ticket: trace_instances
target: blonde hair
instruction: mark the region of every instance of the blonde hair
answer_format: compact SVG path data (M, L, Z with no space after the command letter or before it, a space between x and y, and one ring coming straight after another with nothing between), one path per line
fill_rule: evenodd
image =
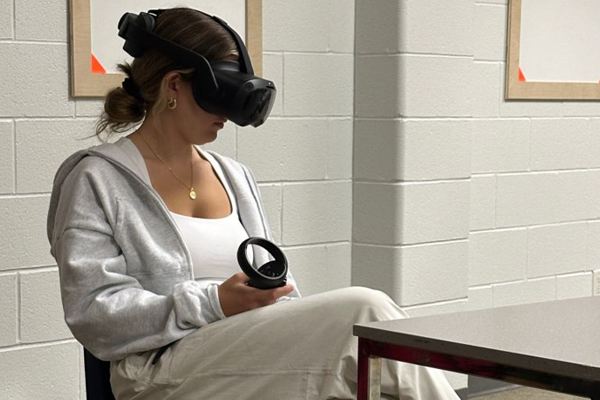
M165 77L168 72L179 72L182 80L191 82L194 72L192 68L182 69L178 63L156 50L149 49L141 56L134 59L132 63L119 64L118 69L124 73L135 90L126 90L120 86L111 90L105 97L104 109L96 126L96 135L99 136L106 131L108 135L124 132L140 124L150 111L154 116L165 110L167 102L165 92L166 88ZM228 31L207 15L190 8L173 8L165 11L157 18L153 33L203 55L208 61L219 60L238 55L236 44Z

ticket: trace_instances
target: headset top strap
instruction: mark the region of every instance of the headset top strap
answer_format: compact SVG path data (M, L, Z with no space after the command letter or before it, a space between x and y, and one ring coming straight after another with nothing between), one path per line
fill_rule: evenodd
M238 61L241 67L240 69L249 75L254 75L254 73L250 58L246 48L241 38L237 32L232 28L223 20L217 16L211 15L199 10L195 10L200 13L205 15L212 19L224 28L230 33L234 40L238 49L239 57ZM166 10L163 9L153 9L148 11L148 14L152 14L157 17Z

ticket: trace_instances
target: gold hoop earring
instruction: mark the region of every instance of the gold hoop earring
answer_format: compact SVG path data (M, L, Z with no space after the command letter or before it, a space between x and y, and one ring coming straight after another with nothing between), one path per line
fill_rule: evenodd
M171 96L167 102L167 105L170 110L174 110L177 106L177 100L174 98L172 97Z

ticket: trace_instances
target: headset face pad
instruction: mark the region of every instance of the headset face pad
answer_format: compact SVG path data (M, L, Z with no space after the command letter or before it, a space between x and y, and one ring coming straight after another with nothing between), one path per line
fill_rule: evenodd
M239 55L239 62L233 61L214 61L209 63L202 55L156 35L152 33L155 23L155 18L163 11L159 10L152 10L147 13L134 14L126 13L119 22L119 35L126 39L124 50L134 57L139 57L148 49L155 49L181 64L181 67L191 67L196 69L193 80L192 87L194 98L197 104L207 112L221 116L241 126L251 125L256 127L265 122L273 106L276 95L276 88L273 82L253 75L253 70L248 53L238 34L223 21L217 17L209 16L229 32L236 43Z

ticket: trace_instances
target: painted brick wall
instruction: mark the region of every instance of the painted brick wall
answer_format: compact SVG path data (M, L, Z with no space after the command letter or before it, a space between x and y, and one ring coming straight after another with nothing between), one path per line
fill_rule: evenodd
M592 272L600 268L599 206L600 184L600 104L591 102L505 102L504 97L507 0L433 0L390 2L357 0L356 14L353 245L353 283L379 286L389 293L414 316L427 314L592 295Z
M61 161L77 149L96 144L96 139L88 139L101 108L100 100L69 99L69 87L67 1L0 0L0 105L0 297L0 399L85 399L80 348L63 322L56 264L49 254L45 230L45 221L53 175ZM304 295L350 285L352 194L352 129L354 70L354 2L341 0L312 0L300 3L264 0L264 74L276 82L279 89L277 103L268 124L260 128L239 129L231 125L225 128L218 141L208 147L245 162L252 168L258 180L276 241L284 247Z
M411 316L418 316L592 295L592 273L600 267L599 207L600 185L599 156L600 104L588 102L505 102L504 97L507 0L436 0L378 1L357 0L356 15L353 235L352 283L381 288L393 297ZM465 385L464 377L452 376L455 389Z
M600 104L591 102L506 102L501 100L505 78L504 53L507 11L506 1L481 1L474 5L474 27L480 33L473 43L473 69L476 87L486 90L476 90L473 112L472 169L470 218L469 287L468 308L482 308L592 295L592 273L600 267L599 204L597 199L600 194L600 156L599 137Z

